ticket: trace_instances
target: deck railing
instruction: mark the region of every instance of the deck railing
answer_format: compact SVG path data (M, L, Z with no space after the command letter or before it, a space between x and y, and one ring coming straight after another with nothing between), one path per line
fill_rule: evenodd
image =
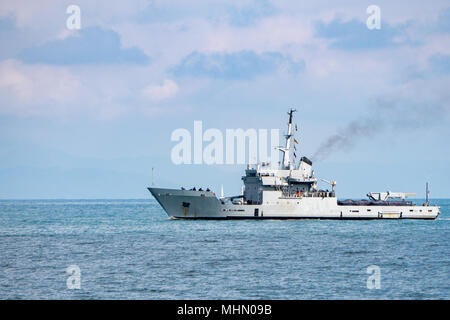
M323 191L315 191L317 192L291 193L283 193L281 198L289 198L296 199L304 197L318 197L322 198L335 197L335 192Z

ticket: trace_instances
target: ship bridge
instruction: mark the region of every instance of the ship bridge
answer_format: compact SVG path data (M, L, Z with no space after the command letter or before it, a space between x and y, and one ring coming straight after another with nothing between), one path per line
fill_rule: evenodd
M306 157L302 157L296 166L295 160L296 156L292 149L292 138L296 144L298 142L293 138L292 121L292 116L295 111L291 109L289 112L288 132L285 136L286 141L285 146L276 148L283 153L283 161L279 163L279 169L268 169L269 163L264 163L253 166L248 166L242 179L244 183L244 192L243 197L244 203L251 204L258 204L276 202L277 199L289 197L315 196L317 191L317 180L312 169L312 161Z

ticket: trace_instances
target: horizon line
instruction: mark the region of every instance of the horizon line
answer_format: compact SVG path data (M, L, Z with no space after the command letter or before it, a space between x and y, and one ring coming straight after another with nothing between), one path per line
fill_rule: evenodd
M148 198L0 198L0 201L22 201L43 200L96 200L154 200L156 199L152 196ZM431 200L444 200L449 199L450 201L450 197L446 198L437 197L435 198L428 198ZM358 199L360 200L362 198L345 197L347 198L341 197L337 197L337 199ZM408 198L408 200L424 200L427 198Z

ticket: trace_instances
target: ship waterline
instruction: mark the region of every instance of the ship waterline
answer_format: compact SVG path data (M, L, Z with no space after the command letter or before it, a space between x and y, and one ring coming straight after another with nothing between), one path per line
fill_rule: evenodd
M371 192L367 194L368 200L351 201L338 201L335 193L336 181L321 180L331 185L332 190L322 190L317 187L318 180L312 168L312 161L302 156L297 164L292 142L298 143L293 134L293 114L295 110L288 111L289 119L285 145L277 148L282 154L283 158L279 165L279 169L272 169L269 163L263 163L253 166L248 166L242 179L244 184L242 195L227 197L218 197L212 191L192 188L191 190L150 187L148 189L170 218L181 219L365 219L436 219L440 212L438 206L430 206L428 199L428 186L426 191L427 201L420 207L407 200L408 193L396 192Z

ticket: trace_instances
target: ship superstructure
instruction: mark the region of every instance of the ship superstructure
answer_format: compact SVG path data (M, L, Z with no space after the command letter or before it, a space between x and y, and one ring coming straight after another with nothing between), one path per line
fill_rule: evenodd
M321 180L331 185L331 190L321 190L317 187L318 181L312 168L312 161L303 156L296 165L296 155L293 151L293 142L298 144L293 135L293 115L295 110L291 109L288 113L289 117L287 133L285 135L285 145L276 148L282 153L282 160L276 169L269 163L261 163L254 165L248 165L242 178L244 187L242 195L218 198L212 191L196 190L185 190L150 187L148 189L166 212L170 218L197 219L287 219L309 218L330 219L398 219L402 218L421 219L435 219L439 214L439 207L429 205L427 188L427 201L420 207L407 200L408 193L388 192L371 192L367 194L369 200L350 200L338 201L335 193L336 181Z

